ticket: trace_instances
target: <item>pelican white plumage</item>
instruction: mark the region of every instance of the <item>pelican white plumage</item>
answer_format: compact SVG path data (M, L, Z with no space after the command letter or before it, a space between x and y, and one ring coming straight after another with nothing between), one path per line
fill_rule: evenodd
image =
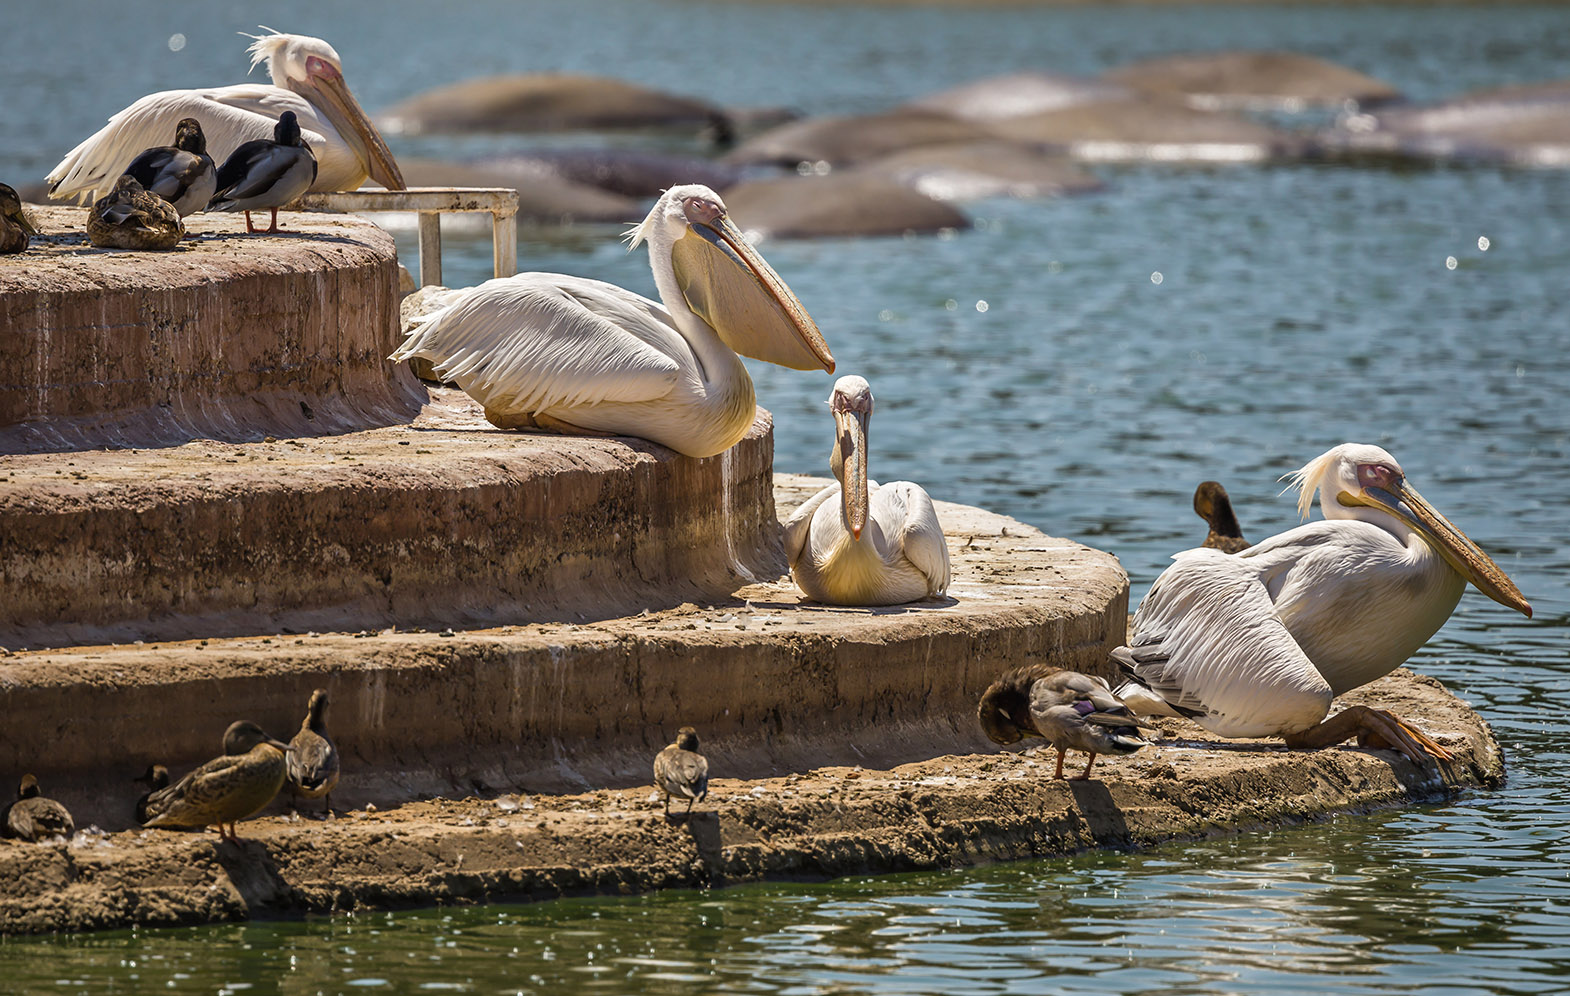
M755 417L755 389L737 353L796 369L834 369L834 360L815 324L792 292L731 223L719 195L704 185L670 187L642 223L629 232L631 247L647 241L654 281L664 305L622 288L596 280L553 273L524 273L433 296L435 310L423 316L391 359L427 358L440 378L453 381L485 406L486 418L502 428L536 427L566 432L631 435L651 440L695 458L721 453L742 438Z
M950 579L950 561L946 542L930 497L920 486L904 480L881 486L867 478L867 433L874 402L869 383L857 375L838 379L829 402L837 430L830 465L839 483L822 489L793 513L785 528L785 544L793 578L805 594L818 601L846 605L887 605L914 601L944 593Z
M1133 678L1116 692L1137 713L1185 716L1223 737L1281 736L1292 747L1324 747L1356 736L1365 744L1396 748L1414 759L1451 757L1443 747L1389 712L1355 705L1326 720L1333 697L1390 673L1425 643L1449 617L1469 580L1494 600L1531 616L1531 606L1496 564L1407 484L1401 466L1378 446L1348 443L1335 447L1290 476L1299 491L1299 511L1306 519L1317 491L1324 520L1303 524L1234 554L1203 548L1178 553L1138 607L1131 641L1112 655Z
M251 38L252 67L265 62L273 83L165 91L144 96L110 118L108 124L73 149L47 176L51 198L60 199L109 189L131 161L145 149L165 143L183 117L199 120L212 157L220 163L245 141L271 138L282 111L294 110L303 135L320 164L312 191L356 190L368 176L390 189L405 189L405 183L388 147L344 82L341 59L331 45L319 38L275 32Z

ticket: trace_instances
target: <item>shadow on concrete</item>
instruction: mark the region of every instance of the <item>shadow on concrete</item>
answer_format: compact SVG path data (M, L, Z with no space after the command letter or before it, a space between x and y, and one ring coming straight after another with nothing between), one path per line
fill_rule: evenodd
M215 842L214 861L224 870L248 911L253 915L263 910L286 906L292 890L281 874L267 847L262 841L243 838L237 842Z
M1068 780L1067 784L1079 810L1099 845L1133 846L1132 836L1120 808L1116 804L1105 784L1095 780Z

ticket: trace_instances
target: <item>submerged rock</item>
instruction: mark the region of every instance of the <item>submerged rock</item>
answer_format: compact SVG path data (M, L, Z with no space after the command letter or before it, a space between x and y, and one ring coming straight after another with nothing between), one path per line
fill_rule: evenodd
M1180 96L1194 107L1209 108L1299 109L1311 106L1340 106L1350 101L1363 105L1395 100L1401 95L1393 86L1353 69L1312 56L1282 51L1227 51L1204 53L1178 54L1144 60L1108 71L1103 79L1145 92Z
M971 227L969 219L955 208L888 177L857 169L820 176L786 177L741 183L724 194L732 219L743 231L773 238L900 235L907 232L926 233Z
M402 101L379 115L379 123L387 130L406 133L445 132L517 132L638 129L711 130L716 138L727 142L733 128L721 108L696 99L664 93L611 78L571 74L545 73L486 77L438 87Z
M979 80L919 98L905 106L910 109L939 113L970 121L985 122L1122 99L1132 96L1128 88L1104 80L1034 71L1023 71Z
M519 193L519 220L546 224L597 223L620 223L634 220L645 211L636 200L565 178L543 162L528 159L487 161L483 163L460 163L405 158L399 161L405 177L410 186L514 187ZM477 214L472 216L475 225L489 231L489 215Z
M1326 157L1391 157L1404 159L1496 162L1532 166L1570 166L1570 79L1480 91L1434 105L1388 107L1375 112L1350 115L1316 137L1314 151Z
M1042 197L1095 191L1104 188L1101 180L1063 156L1048 154L1023 145L999 140L925 147L898 152L856 168L858 173L880 174L938 200L972 200L995 196Z
M994 137L984 126L932 111L905 109L874 115L821 117L803 120L769 130L742 144L725 157L725 162L736 165L773 165L794 167L802 163L842 166L861 162L912 148L958 142L974 142Z
M475 166L496 171L511 171L536 175L545 170L566 181L596 188L629 198L653 198L669 187L686 183L700 183L721 192L743 179L745 169L709 159L638 149L606 147L571 149L540 149L483 158L476 161Z
M1256 161L1281 155L1290 144L1285 133L1237 114L1195 109L1179 103L1154 99L1133 98L1078 106L992 122L993 131L1013 141L1058 148L1077 159L1102 161L1160 160L1165 161Z

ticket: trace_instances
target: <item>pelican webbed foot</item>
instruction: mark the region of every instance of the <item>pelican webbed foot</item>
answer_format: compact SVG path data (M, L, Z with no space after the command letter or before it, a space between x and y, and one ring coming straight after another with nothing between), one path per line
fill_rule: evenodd
M1352 706L1312 728L1282 737L1287 746L1298 749L1318 749L1340 743L1355 736L1360 746L1395 750L1420 763L1429 759L1451 762L1455 757L1449 750L1389 711L1360 706Z

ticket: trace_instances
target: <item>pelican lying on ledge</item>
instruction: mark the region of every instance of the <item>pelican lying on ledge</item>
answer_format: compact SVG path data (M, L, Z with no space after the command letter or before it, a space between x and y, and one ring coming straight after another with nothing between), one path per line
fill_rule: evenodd
M141 151L165 143L183 117L199 120L212 158L220 163L245 141L271 138L282 111L294 110L306 142L311 146L320 167L311 191L356 190L368 176L392 190L406 187L389 149L345 84L340 57L328 42L309 36L273 33L252 38L252 68L265 61L273 83L165 91L145 96L110 118L107 125L73 149L47 176L51 198L60 199L108 189Z
M1133 678L1116 692L1136 713L1186 716L1222 737L1282 736L1291 747L1320 748L1357 736L1364 745L1395 748L1413 758L1450 759L1449 751L1390 713L1357 705L1324 719L1334 697L1390 673L1427 642L1449 617L1468 581L1495 600L1531 617L1531 606L1496 564L1407 484L1401 467L1389 453L1376 446L1346 443L1332 449L1290 476L1299 490L1299 512L1306 518L1317 490L1324 520L1304 524L1235 554L1201 548L1177 554L1138 607L1131 644L1112 655Z
M794 369L835 369L828 346L797 298L727 218L724 204L713 190L699 184L671 187L630 235L630 247L647 241L655 285L665 305L602 281L553 273L524 273L433 296L438 310L415 319L416 327L391 359L427 358L441 379L453 381L484 406L487 419L501 428L535 427L565 432L630 435L651 440L695 458L721 453L740 440L755 419L755 389L737 352Z
M950 561L946 542L929 495L918 485L904 480L881 486L867 478L867 432L874 401L868 382L857 375L838 379L829 402L837 431L830 466L841 483L822 489L796 511L785 526L785 546L793 578L805 594L818 601L844 605L892 605L943 594L950 580Z

